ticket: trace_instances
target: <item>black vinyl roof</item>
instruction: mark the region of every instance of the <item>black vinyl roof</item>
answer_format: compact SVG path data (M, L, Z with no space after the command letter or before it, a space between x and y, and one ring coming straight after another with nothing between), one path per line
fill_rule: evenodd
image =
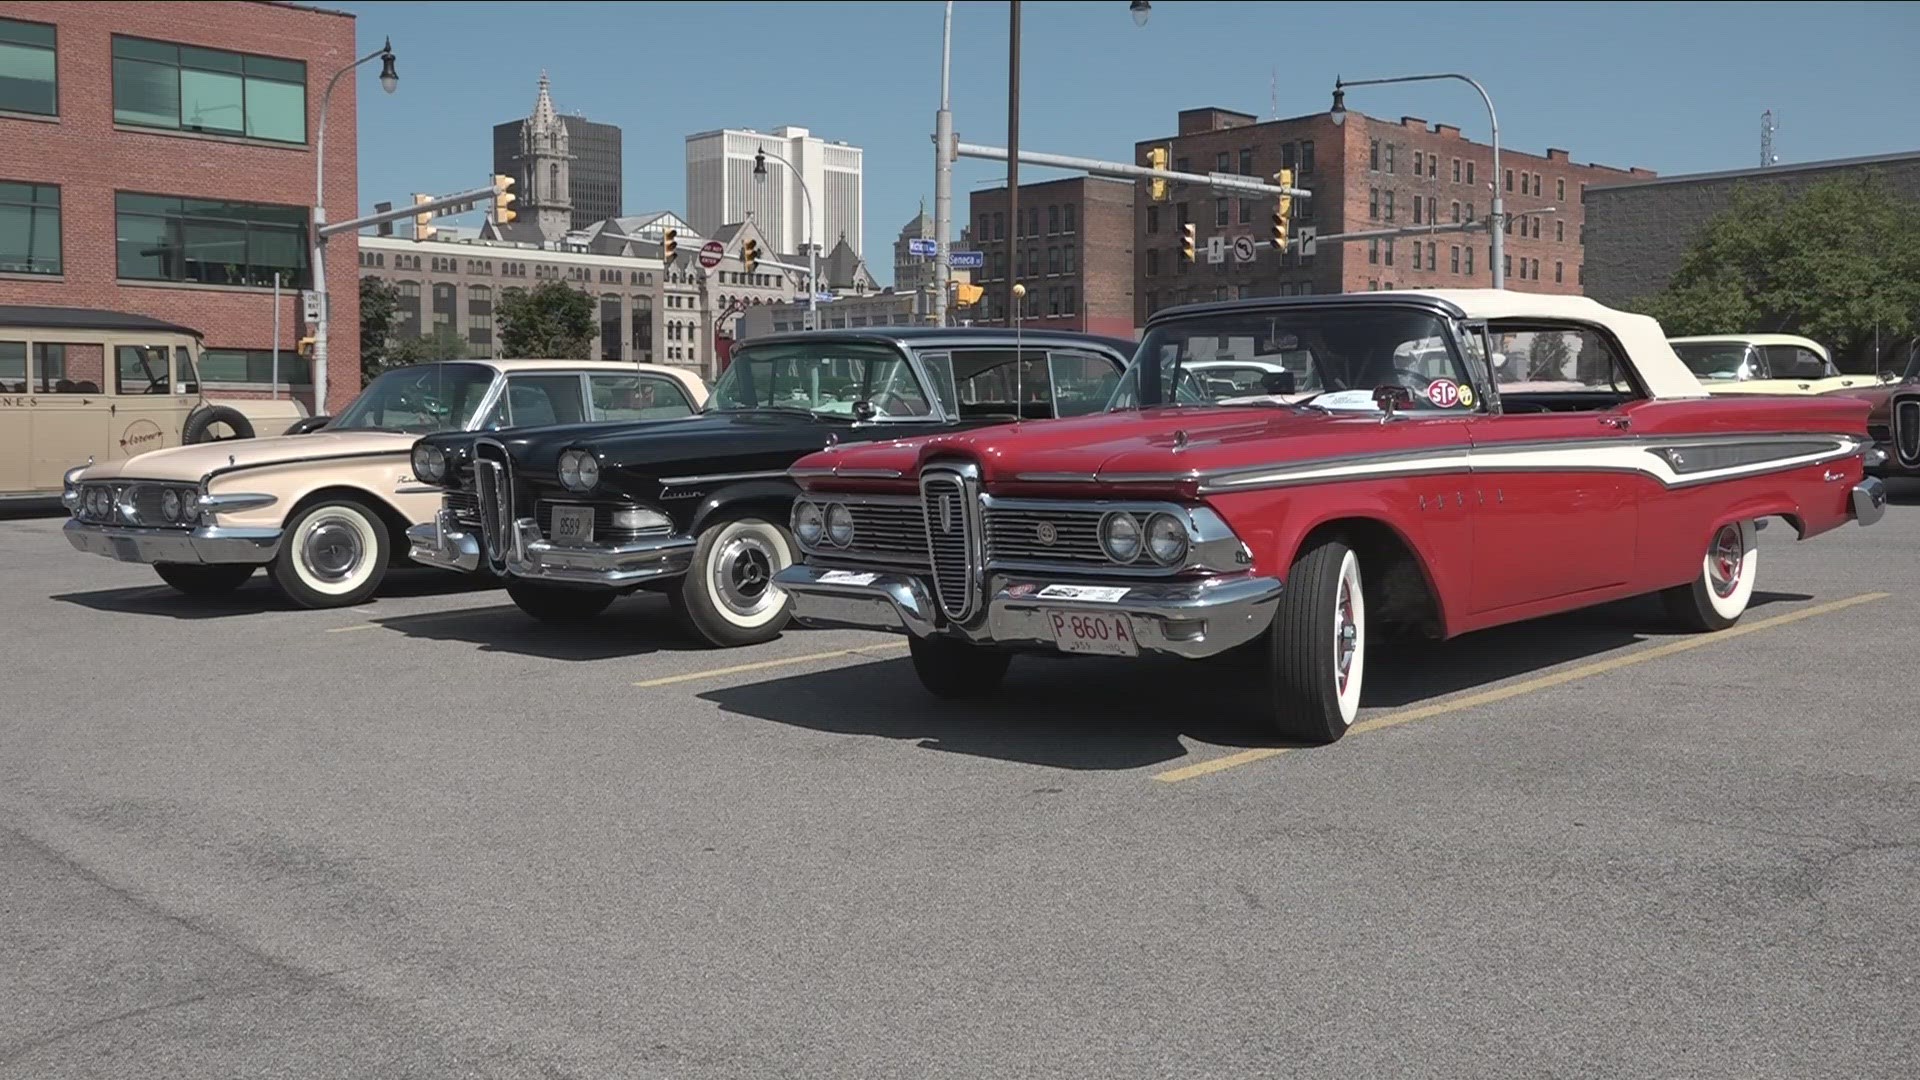
M202 336L200 332L188 327L137 314L96 309L25 305L0 305L0 326L15 327L41 327L59 329L89 329L115 331L154 331L187 334L197 338Z
M1462 318L1465 312L1450 300L1412 290L1396 290L1391 292L1332 293L1285 297L1260 297L1193 303L1161 309L1149 316L1148 325L1199 315L1280 309L1329 307L1349 309L1412 307L1430 310L1449 317Z
M1048 329L1024 329L1020 331L997 327L874 326L861 328L842 328L788 332L757 336L736 342L733 348L740 349L767 343L787 344L828 339L896 343L914 346L937 344L945 346L1010 346L1018 339L1022 345L1098 345L1131 357L1139 344L1132 339Z

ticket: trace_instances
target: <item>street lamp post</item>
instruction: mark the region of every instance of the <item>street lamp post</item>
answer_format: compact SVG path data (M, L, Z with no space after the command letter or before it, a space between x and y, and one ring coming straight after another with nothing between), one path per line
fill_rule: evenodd
M1337 126L1344 123L1346 113L1344 91L1345 87L1443 80L1455 80L1467 83L1479 93L1489 113L1491 133L1492 173L1490 186L1493 192L1488 227L1491 235L1490 256L1493 288L1505 288L1504 253L1504 205L1501 193L1500 143L1497 116L1489 95L1477 81L1463 74L1451 73L1438 73L1400 77L1354 80L1336 79L1329 119Z
M802 192L806 209L806 239L809 260L808 303L808 330L819 330L817 315L817 294L819 286L817 267L817 247L814 234L814 217L809 188L804 179L788 160L763 148L756 152L755 165L753 174L757 183L765 184L767 176L765 160L769 157L784 165Z
M950 80L953 3L947 0L944 17L940 104L935 119L936 170L935 181L935 235L936 247L935 292L933 299L934 323L943 326L947 324L951 271L950 264L952 152L953 135L950 102Z
M319 316L314 331L312 380L315 416L326 412L327 375L330 308L326 292L325 265L325 238L319 230L326 222L324 203L324 159L327 122L332 92L341 79L350 72L376 59L383 60L379 80L383 90L390 95L397 89L398 78L389 37L380 48L344 67L334 74L324 93L316 142L316 186L312 217L312 288L318 298Z

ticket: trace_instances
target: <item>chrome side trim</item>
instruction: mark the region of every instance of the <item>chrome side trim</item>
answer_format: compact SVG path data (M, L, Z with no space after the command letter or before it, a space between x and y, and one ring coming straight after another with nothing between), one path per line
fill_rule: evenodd
M411 447L403 449L349 453L314 455L244 464L233 464L210 471L202 477L202 485L224 475L250 470L317 463L384 457L410 458ZM154 482L177 483L182 481L150 481Z
M406 495L421 494L443 494L446 489L442 487L433 485L408 485L395 488L395 494Z
M196 502L202 513L231 513L271 506L278 501L276 496L263 493L232 493L216 495L202 494Z
M789 474L786 470L757 471L660 478L659 483L663 486L679 486L695 484L726 482L755 479L784 478Z
M1099 481L1099 474L1095 472L1047 472L1016 473L1014 479L1021 482L1042 483L1093 483Z
M835 475L842 478L881 479L895 479L903 477L902 470L885 468L836 468Z

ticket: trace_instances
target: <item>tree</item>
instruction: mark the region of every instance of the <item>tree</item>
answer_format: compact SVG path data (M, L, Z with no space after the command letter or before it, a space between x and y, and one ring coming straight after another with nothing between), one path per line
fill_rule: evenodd
M430 336L421 338L402 339L391 344L388 351L388 365L399 366L435 361L461 359L471 354L466 340L450 330L440 329Z
M388 351L392 320L399 301L398 287L379 279L362 277L359 283L360 311L360 359L363 384L377 377L388 363Z
M597 329L594 300L587 294L557 281L548 281L528 292L512 289L505 290L496 308L500 325L502 356L518 358L588 359L593 336Z
M1792 196L1776 186L1737 188L1727 210L1709 222L1687 253L1669 289L1629 305L1660 320L1668 334L1795 332L1829 344L1838 356L1852 356L1871 344L1877 328L1883 340L1912 335L1920 324L1920 203L1891 193L1870 176L1823 180Z
M1533 334L1528 353L1528 381L1559 382L1567 379L1566 363L1572 354L1566 335L1558 332L1544 331Z

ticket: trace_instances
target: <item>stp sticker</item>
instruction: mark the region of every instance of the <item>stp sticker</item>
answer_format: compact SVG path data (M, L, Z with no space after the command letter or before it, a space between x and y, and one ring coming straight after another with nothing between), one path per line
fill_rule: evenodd
M1461 406L1468 408L1473 407L1475 399L1471 386L1462 384L1458 388L1458 400Z
M1460 403L1461 388L1452 380L1443 378L1432 381L1426 389L1426 397L1433 405L1443 408L1450 408Z
M1090 586L1055 584L1044 587L1037 595L1043 599L1077 600L1104 603L1113 603L1125 596L1131 590L1125 587Z

